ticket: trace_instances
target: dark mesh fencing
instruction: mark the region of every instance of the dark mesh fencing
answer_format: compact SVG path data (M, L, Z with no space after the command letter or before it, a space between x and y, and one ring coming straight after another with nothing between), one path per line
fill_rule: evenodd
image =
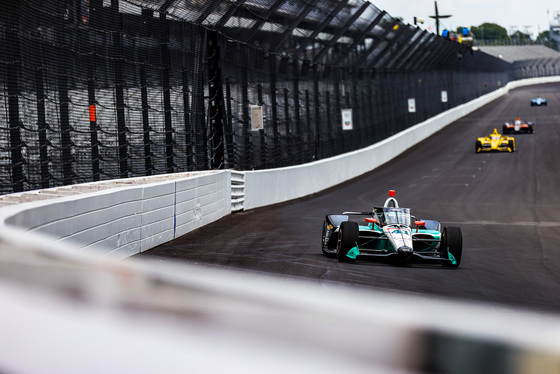
M539 59L516 61L513 65L512 70L514 79L520 79L560 75L560 58L539 58Z
M505 85L511 78L556 74L555 62L514 66L491 56L395 20L364 0L272 0L268 1L184 0L121 1L115 0L14 0L4 3L0 18L0 194L93 181L188 171L228 168L243 170L270 168L306 163L365 147L437 114ZM262 110L263 129L252 131L253 115ZM343 110L351 110L352 131L343 130ZM415 99L415 111L409 111L409 99Z

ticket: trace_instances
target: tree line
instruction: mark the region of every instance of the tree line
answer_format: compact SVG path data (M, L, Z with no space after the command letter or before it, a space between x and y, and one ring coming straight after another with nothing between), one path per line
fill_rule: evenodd
M557 43L551 38L549 29L540 33L539 33L535 40L533 40L530 34L524 33L518 30L509 35L507 31L504 27L494 23L484 23L478 26L471 26L470 30L477 42L481 44L497 43L498 44L541 44L556 50L559 50ZM457 28L458 34L465 27L461 26Z

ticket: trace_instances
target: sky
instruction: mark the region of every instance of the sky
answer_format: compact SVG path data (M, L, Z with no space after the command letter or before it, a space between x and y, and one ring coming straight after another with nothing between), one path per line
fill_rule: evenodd
M437 0L439 15L452 15L452 17L440 20L440 31L446 28L452 30L460 26L468 27L477 26L485 22L498 24L506 29L510 33L517 30L530 33L534 37L549 28L549 19L552 20L556 11L560 11L560 1L556 0L465 0L461 1L455 0ZM370 2L378 8L386 11L393 17L402 17L405 23L414 24L414 16L425 19L425 23L419 27L435 32L435 20L427 16L435 14L434 0L370 0Z

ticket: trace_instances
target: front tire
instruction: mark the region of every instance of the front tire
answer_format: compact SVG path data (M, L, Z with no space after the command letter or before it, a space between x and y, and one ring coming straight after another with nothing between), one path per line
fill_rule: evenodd
M478 153L479 153L482 148L482 144L481 142L477 140L475 146L475 152Z
M459 227L448 226L444 228L443 232L441 257L452 260L453 262L446 261L441 264L445 267L455 268L459 267L461 261L462 255L462 233Z
M359 238L359 227L357 222L346 221L341 223L339 231L339 237L338 246L337 257L340 262L350 262L354 260L348 257L347 256L348 252L358 244Z

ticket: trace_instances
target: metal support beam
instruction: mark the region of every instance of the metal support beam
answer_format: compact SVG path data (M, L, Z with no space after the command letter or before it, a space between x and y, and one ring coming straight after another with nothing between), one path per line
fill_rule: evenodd
M206 8L200 15L195 22L196 25L201 25L208 16L221 4L222 0L212 0Z
M387 14L384 10L377 15L377 16L362 32L358 38L349 46L344 50L336 60L334 60L333 65L337 65L348 56L349 56L351 52L355 50L357 46L365 40L368 36L371 31L383 18Z
M363 53L358 58L356 62L356 66L361 66L366 60L377 48L382 41L385 41L388 34L393 31L393 29L398 23L398 21L393 21L385 30L373 44Z
M380 61L389 53L391 53L392 49L396 49L397 47L405 37L408 33L409 30L405 28L399 28L394 32L397 34L395 38L383 48L384 49L367 64L367 69L375 68L375 65Z
M177 0L166 0L158 10L161 13L165 13Z
M294 29L303 21L310 11L314 9L319 0L313 0L308 2L303 10L296 19L287 26L285 31L282 34L279 39L276 43L276 47L272 51L276 54L281 49L284 43L291 35Z
M215 25L215 30L220 31L231 17L233 16L239 7L240 7L244 4L246 0L238 0L234 3L236 4L231 5L227 11L222 17L219 22Z
M167 19L165 13L160 13L160 42L161 56L162 76L163 99L164 109L165 142L166 158L166 173L173 173L175 164L174 159L174 146L172 117L171 94L171 84L170 80L171 70L171 57L169 43L169 31Z
M6 4L4 11L8 13L6 18L7 22L5 33L8 48L5 50L10 53L5 57L9 62L6 70L7 82L8 108L10 143L9 147L11 160L11 181L13 192L20 192L24 190L24 185L22 143L20 131L20 111L19 96L20 92L19 83L21 67L20 44L20 35L18 35L20 6L20 0L15 0L12 4Z
M407 71L407 66L409 61L413 59L420 54L419 51L421 49L425 49L429 48L430 42L430 34L424 29L418 37L419 41L414 44L412 48L407 49L407 55L397 64L396 69L401 70Z
M398 42L399 48L392 55L388 56L386 61L389 61L385 64L385 68L392 69L394 64L398 62L400 57L408 50L413 39L413 35L419 30L414 28L410 28L405 32L400 36L402 36Z
M371 4L369 2L365 2L347 21L345 25L332 37L327 44L318 54L314 56L314 62L319 62L323 56L327 53L329 49L333 47L336 43L346 32L361 15Z
M256 35L261 27L265 22L269 21L270 16L284 4L286 0L276 0L268 9L261 14L257 14L257 19L254 25L246 32L245 37L243 41L246 43L250 43L250 42Z
M302 41L299 48L292 56L293 58L297 58L298 55L305 51L309 44L315 41L317 36L329 25L332 20L347 4L349 0L341 0L338 4L331 12L306 40Z

